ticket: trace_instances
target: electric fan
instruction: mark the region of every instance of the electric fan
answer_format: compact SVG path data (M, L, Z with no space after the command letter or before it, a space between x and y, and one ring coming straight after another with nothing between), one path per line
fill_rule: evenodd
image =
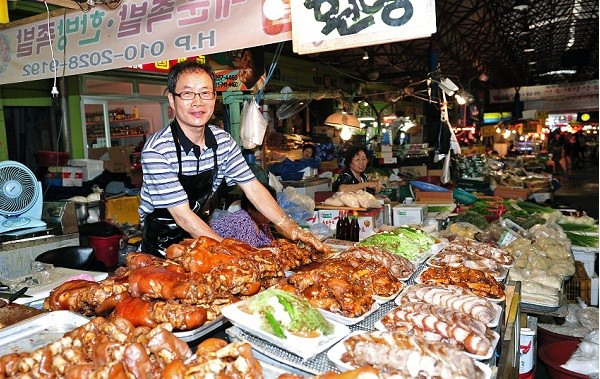
M43 206L42 189L41 184L34 175L32 171L19 162L7 160L0 162L0 233L5 233L11 231L20 229L45 227L46 223L41 220Z

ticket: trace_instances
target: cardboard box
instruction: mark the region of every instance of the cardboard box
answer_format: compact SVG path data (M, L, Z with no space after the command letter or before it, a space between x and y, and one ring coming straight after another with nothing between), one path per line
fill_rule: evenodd
M377 147L377 151L382 152L392 152L393 150L393 146L391 145L378 145Z
M133 225L138 225L140 221L138 210L140 203L140 196L125 196L106 200L106 208L105 219L120 225L126 224Z
M374 154L376 158L392 158L393 156L393 152L391 151L387 152L375 152L375 154Z
M49 166L46 174L45 181L46 185L69 187L82 186L83 182L83 170L81 167L63 166Z
M400 173L406 174L410 175L414 177L420 177L427 176L428 170L426 165L421 165L419 166L404 166L400 167Z
M379 158L379 164L396 164L397 162L397 157L393 157L389 158Z
M44 202L41 219L46 222L53 222L60 225L62 234L78 233L78 222L74 203L70 201L57 201L55 202Z
M324 171L331 170L335 170L339 168L339 166L337 160L334 160L330 161L322 161L320 165L320 169Z
M300 226L309 226L309 227L319 222L319 212L318 210L314 210L312 216L305 219L303 224Z
M498 186L494 191L494 196L503 197L501 198L510 199L525 200L528 198L530 191L524 188L516 188L504 186Z
M416 188L412 188L416 198L417 203L424 204L446 204L454 202L453 195L452 191L444 192L438 192L422 191Z
M411 204L412 205L401 204L395 206L392 208L393 218L393 226L412 225L410 224L422 225L425 221L427 217L427 205Z
M366 211L358 211L358 221L360 230L359 233L359 239L363 239L375 233L375 229L379 228L383 223L383 213L381 208L373 209ZM335 229L339 216L340 210L336 209L322 209L318 211L319 213L319 222L325 224L331 229ZM348 211L350 216L352 216L352 211Z
M83 181L88 181L94 178L102 173L104 169L104 163L102 160L86 159L69 159L69 166L83 167Z
M129 175L131 174L131 167L130 154L134 151L133 148L127 147L103 147L101 148L92 148L88 149L88 157L91 159L102 160L104 163L104 169L114 173L125 173Z

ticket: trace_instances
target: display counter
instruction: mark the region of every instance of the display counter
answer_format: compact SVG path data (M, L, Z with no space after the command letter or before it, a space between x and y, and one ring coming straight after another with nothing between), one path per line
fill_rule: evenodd
M37 237L25 238L19 240L3 242L0 243L0 273L2 277L9 278L13 278L23 276L29 274L30 268L30 264L38 255L49 250L69 246L76 246L80 244L78 232L64 235L46 235Z

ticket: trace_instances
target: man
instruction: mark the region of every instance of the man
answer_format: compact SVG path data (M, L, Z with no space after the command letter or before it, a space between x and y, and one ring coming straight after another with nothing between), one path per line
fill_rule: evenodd
M286 215L266 189L255 177L243 158L237 144L227 132L207 123L213 114L216 99L215 74L210 66L189 60L174 65L167 77L167 96L175 117L170 124L150 137L143 149L141 157L143 180L141 191L140 218L143 224L142 251L157 255L164 255L164 250L172 244L180 242L183 238L207 236L219 241L223 238L213 231L206 222L210 211L207 206L210 198L224 179L228 185L237 184L255 207L268 219L273 222L281 233L289 239L304 241L322 251L325 247L315 236L300 227Z

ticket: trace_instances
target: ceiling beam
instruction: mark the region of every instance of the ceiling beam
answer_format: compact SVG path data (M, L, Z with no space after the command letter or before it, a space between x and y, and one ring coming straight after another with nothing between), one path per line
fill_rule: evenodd
M46 3L58 6L65 8L79 10L81 9L79 4L75 1L71 0L37 0L37 1Z
M9 29L14 27L18 27L38 22L44 20L48 19L48 14L43 13L33 16L21 19L4 24L0 24L0 30ZM60 16L66 13L67 14L74 12L74 10L64 8L62 9L56 9L49 12L50 19L55 16Z

